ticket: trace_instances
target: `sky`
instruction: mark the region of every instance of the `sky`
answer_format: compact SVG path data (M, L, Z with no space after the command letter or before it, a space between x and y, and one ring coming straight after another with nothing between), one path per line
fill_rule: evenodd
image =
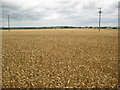
M102 8L102 17L101 26L118 26L118 1L120 0L2 0L0 4L0 10L2 14L0 14L0 19L2 22L2 24L0 26L6 27L8 22L8 15L10 15L10 26L13 27L34 27L53 26L98 26L98 13L99 9L97 8Z

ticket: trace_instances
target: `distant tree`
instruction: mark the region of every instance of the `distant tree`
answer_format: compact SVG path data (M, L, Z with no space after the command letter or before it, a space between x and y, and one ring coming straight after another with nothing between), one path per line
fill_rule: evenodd
M108 27L101 27L102 29L106 29Z
M112 29L117 29L117 27L112 27Z
M63 28L68 28L68 26L64 26Z
M92 28L92 26L88 27L91 28Z

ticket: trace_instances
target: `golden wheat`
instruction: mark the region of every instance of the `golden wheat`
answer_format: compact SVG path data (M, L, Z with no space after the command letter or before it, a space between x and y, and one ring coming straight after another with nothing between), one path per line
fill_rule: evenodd
M112 30L105 29L100 32L96 29L47 29L43 30L41 29L39 30L19 30L3 31L3 68L2 73L3 71L3 87L6 88L10 87L15 88L24 88L28 87L37 88L95 88L93 87L102 88L111 88L116 87L118 80L118 74L117 70L118 70L117 66L118 62L118 43L118 39L117 30Z

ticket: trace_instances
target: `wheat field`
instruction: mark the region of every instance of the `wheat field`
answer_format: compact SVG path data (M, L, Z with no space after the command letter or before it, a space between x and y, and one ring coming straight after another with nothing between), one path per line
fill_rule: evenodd
M3 56L2 65L2 76L3 88L113 88L117 86L118 82L118 67L117 69L118 61L118 32L117 30L109 29L102 29L99 33L98 29L32 29L30 30L14 30L8 31L4 30L2 33L2 47L2 58Z

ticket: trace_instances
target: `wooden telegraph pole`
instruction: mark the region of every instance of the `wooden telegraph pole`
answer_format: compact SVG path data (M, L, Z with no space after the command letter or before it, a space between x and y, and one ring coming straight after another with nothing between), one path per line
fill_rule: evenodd
M100 28L101 22L101 16L102 12L100 7L99 10L99 32L100 30L101 26Z
M9 20L10 22L9 18L10 16L8 14L8 29L10 32L10 23Z

